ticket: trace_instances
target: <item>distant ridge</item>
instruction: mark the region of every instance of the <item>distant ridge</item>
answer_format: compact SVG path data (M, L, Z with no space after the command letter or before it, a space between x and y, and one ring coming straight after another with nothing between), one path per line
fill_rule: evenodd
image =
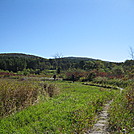
M106 60L96 59L85 57L75 57L71 56L69 57L63 57L64 59L73 60L71 61L76 61L77 59L78 62L83 61L100 61L107 62L116 63L118 62L105 61ZM121 63L121 62L120 61L120 63Z
M13 57L33 57L34 58L48 59L43 57L37 56L36 55L31 55L31 54L24 54L24 53L0 53L0 56L13 56ZM75 61L78 60L78 61L82 61L83 60L83 61L94 61L94 60L98 60L99 59L87 58L87 57L73 57L73 56L70 56L70 57L62 57L62 59L75 60ZM50 59L54 59L54 58L50 58ZM57 59L59 59L58 57ZM49 58L48 58L49 59Z
M6 56L19 57L27 57L34 58L47 59L42 57L29 54L19 53L0 53L0 56Z
M63 57L63 59L68 60L72 61L70 62L74 62L78 63L82 61L86 61L84 62L89 61L97 61L97 59L95 59L84 57L74 57L70 56L72 57Z
M0 53L0 56L7 56L5 57L9 56L10 58L13 57L18 57L33 58L45 60L53 59L55 58L45 58L43 57L30 54L20 53ZM69 60L73 62L88 61L101 61L115 63L120 63L122 62L117 62L105 61L100 59L96 59L85 57L75 57L72 56L68 57L61 57L62 59ZM57 60L61 58L56 58Z
M87 61L88 60L95 61L93 60L97 60L99 59L95 59L86 57L76 57L70 56L72 57L63 57L66 59L72 59L73 60L78 59Z

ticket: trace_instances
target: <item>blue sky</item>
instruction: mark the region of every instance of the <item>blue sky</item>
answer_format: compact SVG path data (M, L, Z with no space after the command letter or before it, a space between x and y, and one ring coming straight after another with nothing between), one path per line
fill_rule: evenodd
M124 61L131 58L129 52L129 48L130 46L134 48L134 0L0 0L0 53L15 52L30 54L41 56L47 58L53 57L53 56L58 53L64 56L77 56L86 57L105 60L110 61L115 61L119 62Z

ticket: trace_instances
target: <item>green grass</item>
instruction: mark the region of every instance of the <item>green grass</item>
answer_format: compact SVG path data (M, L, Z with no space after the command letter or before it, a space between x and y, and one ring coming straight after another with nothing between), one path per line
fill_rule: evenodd
M123 131L127 132L125 133L134 134L134 86L130 87L132 86L129 87L120 94L118 94L111 106L110 111L109 109L110 118L109 123L110 121L110 129L111 133L115 134L122 133Z
M98 112L102 110L103 104L107 101L112 99L117 91L112 90L104 89L103 90L98 87L92 87L84 85L80 83L58 82L52 82L55 84L60 88L60 95L54 97L47 100L41 102L33 106L31 106L21 111L11 115L8 117L1 119L0 124L0 133L3 134L8 134L6 133L13 134L44 134L42 133L49 134L57 134L61 133L65 134L78 133L82 133L87 129L89 129L93 125L95 121L95 117Z

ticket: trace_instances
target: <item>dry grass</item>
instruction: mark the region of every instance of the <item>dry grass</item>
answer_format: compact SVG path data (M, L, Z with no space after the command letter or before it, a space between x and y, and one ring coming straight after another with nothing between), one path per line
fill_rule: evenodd
M52 97L58 94L59 94L59 88L57 88L57 86L53 84L44 83L46 84L44 84L44 88L45 92L50 96L48 97Z
M37 102L39 97L38 96L42 94L45 98L46 93L47 94L51 97L57 94L58 92L57 87L55 85L51 84L44 84L44 86L41 84L34 83L33 81L20 81L10 80L0 79L0 117L3 117L8 115L17 111L19 111L29 106L35 104L33 103Z

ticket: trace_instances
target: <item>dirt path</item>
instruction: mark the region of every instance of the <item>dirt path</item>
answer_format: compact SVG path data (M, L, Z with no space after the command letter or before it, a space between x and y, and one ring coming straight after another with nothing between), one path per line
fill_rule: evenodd
M112 104L112 99L111 101L107 102L104 106L103 110L101 112L98 116L98 118L97 116L98 120L91 130L89 130L84 134L109 134L108 130L107 132L108 124L108 110L110 106L111 102Z

